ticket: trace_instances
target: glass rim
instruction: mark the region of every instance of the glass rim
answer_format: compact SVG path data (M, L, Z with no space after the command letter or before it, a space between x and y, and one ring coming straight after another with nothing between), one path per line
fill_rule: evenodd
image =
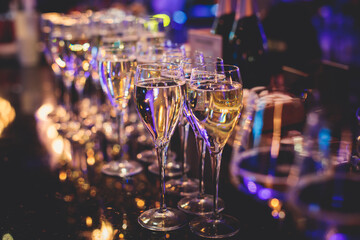
M182 70L181 66L179 64L171 62L157 62L153 63L145 63L139 64L137 65L137 69L151 70L155 70L155 71L164 69L161 67L163 66L167 66L171 65L176 67L177 69ZM170 69L173 70L177 70L175 69Z
M203 63L205 64L200 64L199 66L192 68L192 71L206 72L223 73L240 72L239 69L239 67L235 65L225 64L219 63L215 63L215 66L214 63ZM207 65L209 65L217 67L218 65L222 66L223 69L221 70L206 70L200 69ZM225 70L225 67L229 69L227 70Z
M341 213L341 212L324 209L320 209L314 212L310 211L307 204L298 199L298 197L303 189L308 186L312 183L319 183L338 178L343 180L347 180L359 182L360 180L360 176L356 175L350 175L347 173L334 173L329 170L321 176L314 174L310 174L306 176L302 177L298 183L292 186L288 193L288 201L289 205L297 211L301 211L306 217L309 217L319 221L334 223L341 223L350 226L360 226L360 216L358 212L351 212Z

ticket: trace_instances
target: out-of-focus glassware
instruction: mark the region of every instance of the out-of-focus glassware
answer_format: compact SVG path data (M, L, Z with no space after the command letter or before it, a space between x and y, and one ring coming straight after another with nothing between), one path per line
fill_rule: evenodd
M270 92L263 87L259 87L250 90L245 102L245 107L240 120L239 129L235 135L235 139L233 145L233 153L229 169L232 183L238 189L261 203L270 207L271 215L276 219L282 220L286 215L284 207L285 193L288 187L288 178L292 165L294 164L296 144L302 139L302 132L305 115L304 106L302 100L283 92Z
M354 136L352 131L355 120L355 115L345 106L338 105L337 103L329 104L323 101L323 96L315 94L315 98L321 100L315 103L307 116L303 140L297 146L299 150L296 156L296 164L292 169L289 179L289 183L291 187L288 192L288 206L293 212L299 228L304 235L304 239L360 239L360 221L359 194L354 193L360 186L360 175L358 170L352 164L351 159L352 151L356 143L356 136Z
M57 76L61 75L60 69L58 65L55 63L51 53L51 36L50 36L53 30L54 23L55 23L57 19L61 18L61 14L53 12L49 12L51 13L45 13L41 14L40 20L41 38L43 45L43 51L45 58L45 59L49 66L51 66L54 72Z
M171 138L178 123L180 115L182 111L184 99L184 89L185 85L183 71L178 65L170 63L161 63L157 64L144 64L137 67L135 78L135 98L137 110L142 121L152 136L155 146L157 152L160 175L160 184L161 192L160 207L151 209L144 212L138 217L138 222L145 228L156 231L169 231L181 228L187 223L186 215L179 210L166 207L165 200L165 167L167 159L167 152Z
M118 161L114 160L107 163L103 166L102 171L104 174L123 177L129 177L142 171L142 166L137 162L125 158L127 138L124 129L124 114L127 110L129 100L131 97L131 88L133 76L136 65L136 58L133 51L130 49L123 49L111 47L100 47L99 66L99 72L103 88L105 89L106 93L116 110L118 125L118 139L121 150L120 158Z
M237 219L228 215L220 214L218 206L218 199L219 175L221 163L222 151L236 124L243 106L242 97L243 90L239 70L236 66L232 66L233 69L232 74L228 75L224 73L213 71L204 71L201 67L193 69L191 76L189 89L187 92L187 105L193 117L193 121L201 135L205 141L211 156L212 170L214 185L214 195L213 214L209 217L204 216L193 219L190 223L190 229L196 234L203 237L214 238L225 238L235 235L239 230L239 223ZM233 81L236 77L237 81Z

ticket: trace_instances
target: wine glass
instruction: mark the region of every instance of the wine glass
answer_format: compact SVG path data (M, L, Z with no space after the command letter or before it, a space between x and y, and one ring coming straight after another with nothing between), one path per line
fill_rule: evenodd
M178 65L170 63L161 63L157 64L146 64L138 65L135 77L135 98L137 111L141 119L153 138L158 158L158 162L160 174L160 182L161 192L160 207L151 209L144 212L139 216L138 220L139 224L145 228L156 231L169 231L181 228L187 223L186 215L179 210L171 208L167 208L165 202L165 167L167 160L167 152L170 140L178 123L180 115L182 111L184 99L184 89L185 85L183 72Z
M180 132L181 151L183 152L183 156L182 161L178 166L180 167L181 175L181 179L171 179L166 182L166 189L168 193L184 196L190 196L198 193L198 188L199 183L198 179L188 178L187 173L190 169L187 158L187 149L189 130L189 123L184 110L180 116L178 128ZM162 62L170 62L179 64L184 71L184 67L189 67L184 64L183 60L185 60L185 52L182 46L178 48L172 48L165 51L162 57ZM185 80L189 80L191 74L185 74ZM184 109L186 109L185 102L185 97L184 100Z
M134 52L130 50L111 47L100 47L99 68L99 72L102 85L106 92L106 94L110 101L116 109L118 125L118 140L121 148L120 159L118 160L112 160L103 166L102 171L105 174L114 176L127 177L137 174L142 171L142 166L135 161L124 158L127 149L126 142L127 142L126 135L124 131L124 120L123 116L126 111L131 94L131 84L136 64Z
M219 213L218 200L219 176L221 163L222 151L236 124L243 106L242 98L243 90L239 70L237 70L237 78L238 82L220 72L199 71L195 72L198 69L194 69L191 76L190 85L187 94L187 105L193 117L193 122L205 141L210 153L214 186L214 197L213 212L210 217L205 216L201 216L192 220L189 225L192 232L200 236L210 238L225 238L235 235L239 230L239 221L234 217ZM234 65L233 68L238 69Z
M199 177L198 194L195 196L188 196L181 199L178 203L178 208L189 214L204 215L211 214L213 210L213 196L205 193L204 176L205 160L206 148L206 144L195 124L193 118L189 109L185 103L184 109L184 113L186 117L187 121L193 130L197 147L198 154L199 160ZM232 79L236 80L236 76L240 76L238 73L240 69L231 66L225 65L227 67L227 71L224 71L224 65L221 58L217 58L215 61L211 62L209 60L206 64L201 60L204 58L196 58L192 59L187 58L181 61L181 65L184 71L187 82L187 91L189 90L192 71L193 71L193 80L197 76L203 77L204 71L209 71L211 72L218 71L222 74L230 76L231 75L235 76ZM218 210L220 213L224 208L224 202L220 197L218 200Z
M331 104L324 102L323 96L316 94L316 103L311 111L307 114L306 125L304 131L303 141L297 146L300 150L296 156L296 163L292 169L289 179L289 184L291 187L287 193L289 209L293 212L295 221L300 231L304 235L304 239L360 239L360 210L359 206L360 196L355 192L360 186L360 176L357 166L353 166L351 159L352 152L356 145L356 138L358 137L353 135L353 128L356 124L355 113L346 106L342 106L333 100Z
M139 52L137 60L139 64L147 64L161 62L165 62L167 56L174 52L179 53L181 52L180 48L176 45L164 46L154 45L150 45L146 51ZM172 177L181 176L183 171L182 169L182 165L177 162L174 157L172 157L167 159L165 175L168 177ZM157 161L149 165L148 168L149 171L154 174L159 174L159 166ZM184 171L189 171L189 167L187 165Z

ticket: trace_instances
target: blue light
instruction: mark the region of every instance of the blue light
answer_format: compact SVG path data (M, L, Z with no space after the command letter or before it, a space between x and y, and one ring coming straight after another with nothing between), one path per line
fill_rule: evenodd
M261 138L261 136L263 125L263 118L265 106L266 103L264 102L260 102L259 105L258 109L260 109L256 112L253 127L254 147L255 145L255 147L259 146Z
M211 8L210 10L213 16L215 16L217 11L218 5L219 4L214 4Z
M326 128L321 128L319 132L319 144L320 150L327 154L329 151L330 142L331 138L331 134L330 130Z
M187 20L187 18L186 14L182 11L175 11L173 14L173 19L176 23L180 24L184 24Z
M213 17L214 15L212 11L212 6L207 5L203 5L199 4L194 6L193 7L191 11L191 16L194 17Z

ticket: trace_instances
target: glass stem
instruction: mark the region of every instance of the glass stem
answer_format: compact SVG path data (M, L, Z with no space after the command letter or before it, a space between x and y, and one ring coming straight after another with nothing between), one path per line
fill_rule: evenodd
M182 128L183 132L181 141L182 143L183 149L183 155L182 172L182 177L183 181L186 181L187 179L186 169L187 161L187 144L189 132L189 125L187 122Z
M213 219L219 219L220 217L218 209L218 191L219 179L220 169L222 154L222 150L218 153L211 153L212 170L212 174L214 183L214 197L213 202L214 200L213 213Z
M204 178L205 154L206 154L206 144L204 140L199 136L196 136L197 149L199 158L199 198L202 199L205 193Z
M155 147L156 149L158 160L159 169L160 181L161 192L160 201L160 207L159 211L161 212L165 212L167 209L166 210L165 195L165 168L167 160L167 153L169 145L169 143L163 144L165 145Z
M118 106L116 110L117 115L118 133L118 140L120 147L120 160L123 160L124 158L125 150L124 152L125 144L125 136L124 138L125 132L125 127L123 115L124 115L124 110Z

